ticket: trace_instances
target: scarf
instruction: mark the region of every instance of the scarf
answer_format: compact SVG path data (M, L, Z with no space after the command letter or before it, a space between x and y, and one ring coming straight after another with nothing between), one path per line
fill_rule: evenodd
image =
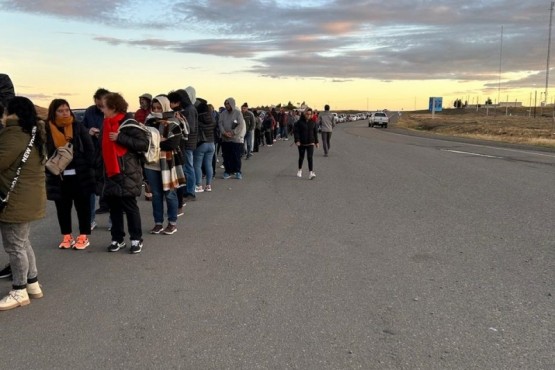
M109 138L109 133L117 133L121 122L126 115L122 113L120 113L115 116L110 118L105 118L103 122L102 143L102 156L104 163L107 177L111 177L121 173L118 158L121 157L127 153L127 148L119 144L115 141L111 141Z
M73 124L74 118L72 116L65 118L56 118L55 123L49 122L50 131L51 133L55 148L65 145L72 140L73 136ZM63 128L63 133L59 130Z

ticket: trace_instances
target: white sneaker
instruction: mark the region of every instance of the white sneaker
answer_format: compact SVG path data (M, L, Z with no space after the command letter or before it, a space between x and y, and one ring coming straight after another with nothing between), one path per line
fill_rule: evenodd
M315 173L312 171L310 171L309 178L310 179L312 180L313 179L316 177Z
M27 285L27 292L30 298L36 299L41 298L43 297L43 293L41 287L38 282L36 282Z
M196 193L200 193L204 192L204 187L203 189L202 185L198 186L195 187L195 191Z
M9 310L20 306L24 306L30 304L29 296L26 289L19 289L17 290L11 290L5 297L0 300L0 311Z
M301 178L302 176L302 170L298 170L297 173L297 177Z

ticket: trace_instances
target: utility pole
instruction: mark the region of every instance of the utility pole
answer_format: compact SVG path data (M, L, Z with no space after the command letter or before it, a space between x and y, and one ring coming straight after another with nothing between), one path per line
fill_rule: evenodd
M546 103L548 99L549 78L550 60L551 37L552 32L552 28L553 12L555 4L555 0L551 2L550 13L549 31L548 40L547 62L546 73L545 95L544 99Z
M503 45L503 33L504 29L502 25L501 30L500 50L499 70L498 83L498 96L497 101L499 105L500 99L501 77L502 69L502 65Z

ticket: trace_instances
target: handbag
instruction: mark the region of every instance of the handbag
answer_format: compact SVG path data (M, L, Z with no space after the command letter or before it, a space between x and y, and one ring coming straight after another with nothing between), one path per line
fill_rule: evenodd
M6 194L0 191L0 212L3 212L6 208L8 204L9 198L10 193L14 190L17 183L23 166L29 158L35 139L37 128L38 127L34 126L31 133L31 138L24 152L20 163L17 169L16 168L16 173L13 180L12 180L10 188Z
M45 166L52 174L56 175L60 175L65 169L73 159L73 145L69 142L62 146L58 147L50 158L46 162Z

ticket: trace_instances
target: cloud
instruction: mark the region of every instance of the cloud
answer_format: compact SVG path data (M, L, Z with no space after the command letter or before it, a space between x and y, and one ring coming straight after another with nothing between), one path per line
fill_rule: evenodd
M95 37L96 41L118 45L124 44L149 49L246 59L253 62L247 72L279 78L328 78L334 81L346 81L352 79L404 80L447 79L464 81L481 80L487 85L498 79L500 68L503 75L528 71L538 73L545 69L549 8L548 3L492 0L488 1L472 0L464 2L449 0L440 2L401 0L385 2L376 0L357 1L335 0L302 2L261 0L150 1L110 0L85 1L23 0L18 1L0 0L0 9L50 15L54 17L106 24L113 27L134 28L142 32L155 31L159 38L117 38L105 35ZM507 86L529 86L531 77L506 81ZM187 35L185 39L175 40L176 30ZM501 55L501 29L503 25L503 51Z

